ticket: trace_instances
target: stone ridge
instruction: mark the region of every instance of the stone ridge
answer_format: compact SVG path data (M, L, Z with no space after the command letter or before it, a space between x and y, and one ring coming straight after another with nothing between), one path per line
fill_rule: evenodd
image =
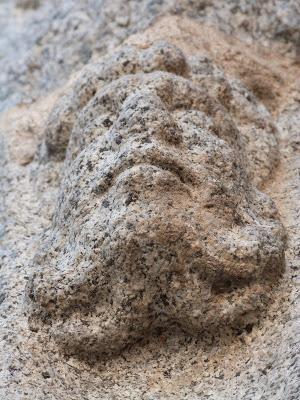
M34 259L35 271L27 289L31 309L30 324L33 330L46 328L66 353L84 356L95 353L104 356L111 355L158 329L179 329L196 336L206 329L216 329L224 324L241 325L256 318L268 302L272 286L277 281L284 267L284 233L273 201L256 188L268 180L278 158L276 131L269 113L238 80L228 77L206 57L187 57L178 47L162 41L143 49L128 45L98 63L87 66L71 90L62 97L53 109L48 121L41 153L41 162L64 160L65 172L51 229L45 233L40 250Z

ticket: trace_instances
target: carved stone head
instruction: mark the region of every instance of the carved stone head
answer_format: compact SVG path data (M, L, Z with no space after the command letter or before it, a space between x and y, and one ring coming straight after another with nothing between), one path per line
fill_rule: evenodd
M52 335L68 353L114 353L159 327L168 329L176 326L191 334L199 334L205 328L214 328L223 324L240 324L249 313L259 312L266 303L271 286L282 270L284 262L283 231L272 200L257 189L267 179L276 162L277 156L276 130L267 111L240 82L225 77L222 71L205 57L187 57L177 47L160 41L145 49L127 46L98 64L88 66L71 90L58 103L51 114L46 128L43 159L64 159L65 172L51 229L45 233L40 250L34 261L34 274L28 287L28 294L32 302L31 323L48 326Z

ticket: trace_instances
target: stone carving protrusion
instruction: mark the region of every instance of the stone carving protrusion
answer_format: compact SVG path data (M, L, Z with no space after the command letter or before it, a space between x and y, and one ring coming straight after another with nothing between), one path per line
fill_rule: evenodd
M37 326L46 326L66 352L72 354L90 353L109 354L117 352L156 329L177 327L190 334L199 334L205 328L213 328L223 324L240 324L249 313L260 312L267 302L270 288L282 271L284 264L284 233L273 201L258 189L269 177L277 162L277 146L276 131L269 113L239 81L228 77L206 57L187 57L180 49L169 43L159 42L142 50L127 45L115 54L96 64L89 65L69 92L61 98L50 115L45 134L43 160L64 160L65 172L51 229L44 234L40 250L34 260L35 272L28 286L28 295L31 300L30 324Z

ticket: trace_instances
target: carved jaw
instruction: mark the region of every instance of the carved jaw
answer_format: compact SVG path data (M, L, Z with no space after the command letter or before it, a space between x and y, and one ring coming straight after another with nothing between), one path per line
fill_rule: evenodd
M141 219L131 211L137 210L138 199L134 201L116 221L112 220L108 230L102 235L108 240L93 252L92 248L77 248L78 260L68 265L69 270L55 277L48 274L43 281L38 276L32 286L34 293L32 297L37 306L32 319L33 326L42 319L59 345L70 355L97 354L101 356L112 354L150 334L157 328L170 329L174 324L189 334L198 335L204 330L217 329L221 326L246 323L248 315L258 315L267 304L271 286L280 274L284 255L279 243L274 242L268 258L264 257L264 263L256 261L264 255L253 251L251 245L262 251L266 245L262 230L260 240L253 227L247 238L247 228L244 234L244 239L240 244L241 234L234 240L234 232L212 229L208 235L205 226L199 231L200 221L187 219L185 212L191 212L193 202L184 212L177 202L177 208L168 207L170 212L159 214L157 201L150 217ZM90 233L90 243L100 244L97 229L93 232L92 224L81 229ZM224 243L220 258L220 240L228 238L229 248ZM134 228L131 234L124 228L130 225ZM64 263L58 257L55 262L60 266ZM86 243L83 237L78 239L78 243ZM84 250L85 255L79 264L79 259Z

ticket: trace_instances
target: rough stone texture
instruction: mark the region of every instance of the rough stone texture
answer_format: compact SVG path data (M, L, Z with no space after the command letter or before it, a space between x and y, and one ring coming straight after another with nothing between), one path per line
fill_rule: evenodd
M3 66L0 73L0 111L20 102L31 102L47 91L52 90L65 83L71 73L90 61L92 57L102 55L114 48L130 35L147 27L159 16L170 14L187 16L201 22L208 22L216 25L227 34L236 34L247 42L271 46L279 46L282 52L290 52L299 58L300 46L300 4L298 0L246 0L240 1L234 0L115 0L1 0L0 23L3 34L0 40L0 60Z
M284 234L272 200L250 184L262 182L276 165L276 129L268 112L238 80L227 81L222 72L205 57L186 59L180 49L165 42L160 42L140 51L126 46L102 63L91 66L78 80L68 95L59 101L50 117L45 135L46 154L52 156L61 155L67 144L66 172L62 182L57 208L50 231L46 234L34 264L34 277L28 288L29 296L35 304L34 316L51 325L51 333L72 354L108 353L117 350L157 329L178 326L185 331L196 334L219 324L251 323L266 302L269 286L284 268Z
M61 74L56 57L63 48L63 58L76 53L79 38L69 30L69 51L57 31L48 30L51 13L43 14L52 2L42 2L36 11L26 8L26 19L21 8L14 17L30 24L18 31L24 42L16 40L12 25L7 27L0 43L1 53L5 47L12 61L17 51L4 45L10 37L25 53L19 52L28 99L41 96L37 102L12 108L0 117L0 182L3 199L0 203L1 278L0 289L0 397L9 399L177 399L294 400L299 398L299 116L299 65L293 57L242 43L207 26L179 17L162 18L149 29L130 38L124 47L100 60L95 60L66 86L46 96L45 92L60 84L71 71L86 62L79 56L70 57L68 67ZM93 248L93 239L102 240L97 229L112 213L127 216L129 209L132 219L141 221L145 229L136 231L148 245L148 228L154 217L166 230L153 230L155 246L145 251L133 240L135 233L122 237L123 243L130 244L129 252L116 248L126 260L136 253L136 265L140 264L140 253L148 254L149 265L163 266L161 275L157 269L133 270L121 263L117 267L130 277L135 271L139 284L149 283L144 292L158 315L144 312L142 299L135 297L122 314L127 319L130 307L136 307L136 318L157 323L158 329L147 328L141 341L137 329L132 341L126 329L120 334L106 319L112 337L104 336L115 355L103 358L99 311L101 304L105 311L101 316L115 315L124 295L123 287L139 291L115 273L105 282L87 280L100 269L100 255L108 263L107 278L113 264ZM23 56L36 40L28 26L51 32L53 51L45 86L40 86L41 71L29 76ZM89 181L103 178L102 163L108 152L112 153L107 166L117 173L106 192L88 191ZM206 321L184 309L190 302L192 311L205 310L207 297L209 306L225 306L228 314L211 315ZM245 245L251 231L258 236L257 244L273 244L259 248L260 260L254 261L254 241L248 248L248 258L234 264L233 257L246 255ZM15 100L5 97L6 107L19 101L24 84L15 78L0 89L11 89ZM193 253L198 267L200 258L210 265L204 271L207 282L204 286L198 268L182 269L178 265L190 266ZM177 240L181 249L181 261L177 249L167 263L165 247L173 249L169 239L175 232L183 233ZM52 246L53 257L45 253L45 246L52 236L69 250L65 256ZM285 255L286 267L281 279L276 279L282 264L282 222L286 234ZM108 127L102 126L103 104L95 103L105 92L107 96ZM116 239L119 233L111 228L122 221L109 219L103 230ZM47 70L47 44L46 33L41 52L42 71ZM4 7L14 8L13 2L1 2L1 22L10 18ZM166 278L171 267L179 289L175 292ZM79 6L86 11L98 2L74 2L74 12ZM66 280L56 280L68 275L77 282L68 294ZM115 303L109 304L110 294L101 297L101 287L113 290ZM60 27L63 8L71 4L66 1L56 9ZM232 321L232 317L245 309L253 311L245 317ZM191 199L200 198L208 207L199 207L200 222L196 219L198 203ZM167 208L157 200L168 197L176 200ZM162 256L155 265L151 255L162 247ZM268 15L276 15L275 2L264 2L269 6ZM113 47L121 38L111 40L109 32L103 40ZM132 70L127 70L118 59L137 64ZM232 31L245 39L253 36L237 28ZM250 19L260 19L246 1ZM271 252L274 257L274 278L268 265ZM139 213L152 207L155 211L151 218ZM199 226L202 240L196 244L193 236ZM132 182L121 178L131 171L136 177ZM97 151L107 138L106 151L97 156ZM219 181L225 186L209 199ZM79 345L74 333L88 339ZM70 211L67 225L62 216L64 210ZM117 157L128 149L125 163ZM40 25L27 22L39 15ZM135 160L133 168L128 169L130 155ZM176 300L177 313L171 306L169 299ZM199 176L209 180L212 186L204 185ZM225 305L231 296L235 309ZM225 247L230 236L235 247ZM27 287L27 295L35 294L35 302L24 295ZM141 173L145 173L145 183L141 189ZM66 261L69 254L74 256L72 265ZM88 333L84 333L84 319L89 325ZM189 204L194 220L183 205ZM139 2L142 22L144 2ZM158 50L167 47L167 58ZM217 2L211 2L211 10L217 10ZM200 143L193 138L194 132L200 135ZM39 265L44 256L50 264ZM196 229L189 234L186 223ZM152 191L146 190L151 176ZM195 94L198 99L189 112ZM234 276L228 272L237 264ZM104 78L95 85L95 76ZM67 311L68 305L72 305L72 316ZM88 344L92 344L92 355L87 350ZM287 9L298 4L289 1ZM250 220L235 220L236 215ZM242 202L233 209L238 197ZM78 212L85 209L86 219ZM120 351L125 342L132 344ZM255 282L248 280L249 270ZM50 265L59 267L55 274ZM42 268L49 275L41 277ZM168 96L170 90L179 97ZM166 295L158 299L157 291ZM130 147L130 141L141 148ZM76 169L82 159L82 170ZM201 253L191 247L195 243ZM137 160L144 161L144 170ZM89 19L86 26L94 28ZM221 255L214 251L223 248ZM129 34L126 27L123 38Z
M22 8L25 9L35 9L39 7L41 5L40 0L16 0L16 7Z

